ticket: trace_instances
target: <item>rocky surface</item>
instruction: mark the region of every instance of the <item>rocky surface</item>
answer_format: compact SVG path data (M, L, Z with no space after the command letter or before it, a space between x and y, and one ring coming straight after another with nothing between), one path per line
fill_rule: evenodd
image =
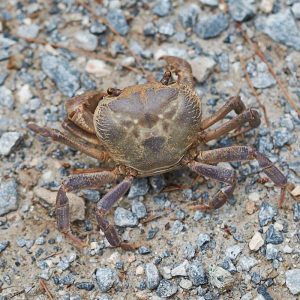
M300 294L300 232L299 228L300 216L300 120L296 112L291 108L265 63L261 61L241 35L235 23L239 21L251 39L256 42L296 103L300 101L300 1L268 0L258 1L216 0L90 1L88 5L80 5L81 1L38 1L0 1L0 277L0 299L47 299L44 285L54 299L64 300L175 299L213 300L218 299L296 299ZM69 194L72 232L86 243L85 249L79 249L56 228L54 207L57 191L63 179L81 169L110 167L66 146L53 143L46 138L38 137L26 127L29 122L58 129L66 116L65 104L69 97L94 89L105 90L110 87L123 88L131 85L144 83L152 76L160 81L164 71L162 62L157 60L161 55L176 55L189 61L192 65L195 81L195 90L202 100L204 117L214 114L233 96L240 95L246 106L257 109L261 117L260 127L245 134L234 137L225 136L202 147L212 149L234 145L252 145L269 158L295 186L291 194L287 194L282 208L278 208L280 189L266 179L257 162L226 163L222 166L236 170L238 184L230 200L222 208L210 213L193 210L191 206L208 202L221 186L214 181L196 177L187 168L152 177L136 179L130 189L106 216L111 224L116 224L122 240L137 244L137 250L130 252L110 246L98 226L95 213L96 202L115 185L111 183L97 190L74 191ZM246 79L240 60L245 60L246 70L271 123L267 126L262 111ZM235 116L233 112L225 117L225 122Z

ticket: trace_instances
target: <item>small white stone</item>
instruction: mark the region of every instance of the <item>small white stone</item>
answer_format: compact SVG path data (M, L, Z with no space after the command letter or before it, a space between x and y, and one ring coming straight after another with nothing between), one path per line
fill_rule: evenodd
M143 266L139 265L136 269L136 275L143 275L144 274L144 270Z
M172 277L177 276L187 276L187 270L189 263L186 259L183 263L172 269L171 274Z
M93 51L96 50L98 42L97 37L87 31L77 31L74 36L74 37L76 41L76 46L77 46L82 49L89 51Z
M255 192L253 192L248 195L248 199L251 201L258 202L260 200L260 196L259 193Z
M295 17L295 18L299 20L300 18L300 3L294 3L292 7L292 11Z
M182 279L179 284L181 288L182 287L184 289L188 290L192 288L192 284L193 285L191 281L186 279Z
M31 92L30 87L28 84L25 84L25 85L21 87L19 91L17 93L17 98L21 104L24 104L28 102L28 100L30 100L33 96Z
M300 269L294 269L286 271L285 276L286 274L286 284L288 288L293 295L297 295L300 294Z
M262 0L260 6L260 10L265 13L267 13L267 14L272 12L275 1L276 0Z
M87 63L85 69L87 73L93 74L98 77L105 77L111 75L111 70L108 65L104 62L100 60L94 59L90 59Z
M293 250L289 245L285 245L283 249L283 252L287 254L291 254L293 251Z
M291 192L292 196L296 197L300 195L300 185L297 185Z
M283 229L283 225L281 223L277 222L274 223L274 228L279 231L282 231Z
M120 254L118 252L114 252L107 260L108 263L115 264L120 260Z
M213 71L214 67L216 66L216 62L212 58L205 56L199 56L201 57L194 58L194 59L189 61L191 65L192 69L193 75L199 83L201 83L205 82L205 81Z
M165 266L161 269L161 273L164 279L170 279L172 278L171 274L171 270L170 267L166 266Z
M98 243L96 242L91 242L90 245L90 249L93 250L97 249L98 245Z
M254 251L258 251L264 244L264 240L262 236L259 232L256 232L252 238L249 243L249 246L250 250Z

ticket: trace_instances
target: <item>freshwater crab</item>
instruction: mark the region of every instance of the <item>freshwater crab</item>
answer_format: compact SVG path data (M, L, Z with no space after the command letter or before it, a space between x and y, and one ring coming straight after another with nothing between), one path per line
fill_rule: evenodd
M162 58L167 62L167 68L160 82L154 82L128 87L122 90L111 88L106 91L91 91L72 98L66 102L67 118L62 124L67 133L53 129L39 126L32 123L27 126L38 134L76 149L101 161L112 160L115 164L115 168L111 170L94 170L70 176L62 182L57 194L56 205L57 228L77 244L82 245L82 241L71 233L70 227L69 204L67 192L83 189L96 189L121 177L123 180L108 192L97 204L96 213L97 222L111 245L128 250L134 249L135 245L126 242L122 242L114 226L109 223L105 216L121 196L127 192L135 177L144 177L163 173L186 166L198 174L225 183L224 187L217 192L208 204L199 205L195 208L206 211L218 208L225 204L228 198L232 194L236 184L236 176L233 170L217 166L217 163L250 160L257 160L264 173L281 189L280 201L283 201L285 188L287 183L286 179L279 169L275 167L269 159L250 146L233 146L208 151L204 151L204 144L211 140L219 138L233 130L243 128L245 132L260 125L259 113L253 108L247 109L239 97L233 97L213 115L202 119L201 100L195 92L192 71L191 67L187 61L176 57L166 56ZM206 130L211 126L221 120L232 110L237 114L234 118L226 122L214 130ZM177 81L172 83L172 73L177 75Z

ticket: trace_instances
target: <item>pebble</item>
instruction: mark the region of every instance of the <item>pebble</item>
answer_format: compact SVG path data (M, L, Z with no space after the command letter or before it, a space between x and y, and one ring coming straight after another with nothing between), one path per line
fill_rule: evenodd
M260 226L264 226L271 222L277 214L277 209L273 206L271 205L267 202L263 202L260 208L258 216Z
M158 0L152 10L154 14L155 14L160 17L164 17L170 14L172 9L172 1L168 0Z
M210 236L208 234L204 233L205 234L199 234L199 235L196 241L196 244L199 250L203 250L202 249L205 245L206 244L209 242L210 242Z
M185 29L188 28L193 28L196 24L197 20L200 10L198 6L199 5L193 4L189 4L191 5L187 5L186 7L179 11L179 19L182 25Z
M19 132L7 132L3 133L0 139L0 155L1 155L5 156L10 154L13 150L20 142L22 139L23 135Z
M159 284L158 288L157 288L156 292L159 297L167 298L172 296L177 293L178 288L177 285L170 281L165 279L162 279Z
M41 57L42 64L41 62L41 67L44 73L54 81L60 91L66 96L70 97L74 96L75 92L80 88L80 73L72 67L67 60L61 57L57 57L53 55L45 54Z
M29 39L36 38L38 35L40 28L38 25L34 24L30 24L28 25L22 25L18 27L17 32L18 35Z
M203 16L198 22L194 28L195 33L201 38L204 39L208 39L216 37L219 35L228 28L229 24L229 22L228 17L224 14L223 13L219 14L210 16Z
M149 179L150 184L154 191L157 193L161 192L166 186L166 182L163 176L164 175L157 175L155 176L151 176Z
M138 219L142 219L142 218L146 217L147 213L145 205L140 201L139 201L135 199L132 202L132 212L136 215Z
M74 37L76 41L76 46L80 48L89 51L95 51L98 45L98 40L96 36L87 31L76 31L74 35Z
M188 260L185 260L184 262L175 267L171 270L171 275L172 277L177 276L187 276L187 270L189 266L189 264Z
M154 238L158 232L159 231L159 227L151 227L148 232L147 235L147 240L150 240Z
M246 210L249 215L252 215L254 213L258 210L257 205L256 203L252 201L248 201L246 204Z
M283 252L287 254L289 254L293 253L293 247L292 249L289 245L285 245L283 249Z
M116 273L114 270L107 268L98 268L95 273L96 281L101 292L106 292L113 287L113 286L118 280L118 278Z
M186 244L184 251L184 257L188 260L190 260L195 257L196 251L195 247L191 244L193 243L191 243L190 242Z
M217 7L219 4L219 0L200 0L201 3L205 5L213 7Z
M300 185L297 185L291 192L291 194L295 197L300 196Z
M220 289L221 292L224 292L230 290L233 286L235 282L235 280L231 273L224 269L218 266L211 266L209 270L209 278L211 285L215 286L216 288Z
M127 23L127 21L121 9L113 9L113 10L109 11L107 15L107 17L108 21L113 28L122 36L125 36L129 31L129 27Z
M174 25L170 22L161 22L158 26L158 32L161 34L169 37L174 35L176 31L175 32L175 28Z
M130 189L128 194L128 198L131 199L139 196L143 196L147 194L149 190L150 187L149 186L147 178L138 178L140 179L135 179Z
M271 15L267 17L260 17L256 19L255 25L257 30L263 32L271 37L275 41L291 47L299 51L300 49L300 32L294 19L293 15L289 9L282 9L279 13Z
M112 72L111 68L107 65L104 61L96 59L89 59L85 67L85 70L87 73L95 75L95 76L100 78L109 76Z
M0 253L2 253L8 246L9 245L9 241L5 240L1 240L3 241L0 241Z
M142 246L138 249L138 253L142 255L150 254L151 253L151 249L147 248L149 247Z
M246 272L250 271L251 268L255 266L258 262L255 258L248 256L242 256L239 261L239 265L243 271L248 271Z
M152 290L153 289L157 288L160 282L160 279L161 277L157 268L154 263L147 263L145 266L146 284L148 289Z
M300 220L300 203L297 202L293 204L293 219L296 223L297 222Z
M99 35L103 33L107 30L107 26L101 23L97 20L96 20L94 21L93 21L90 27L90 32L95 35Z
M211 74L213 71L216 65L216 63L214 59L210 57L204 56L199 56L190 61L190 63L192 67L192 71L194 76L199 83L204 83Z
M297 20L300 20L300 3L294 3L292 7L292 11L294 16Z
M197 286L208 283L208 279L203 267L203 266L200 261L199 261L196 260L191 263L190 264L188 270L187 269L189 279L190 279L193 284L193 285Z
M79 289L82 289L88 291L92 291L94 288L95 287L93 283L91 282L77 282L76 284L75 282L75 287Z
M234 245L232 246L227 248L225 252L226 257L230 258L231 260L235 260L240 253L241 253L242 249L239 245Z
M264 240L261 234L262 233L256 232L252 238L249 243L249 246L250 250L254 251L258 251L264 244Z
M171 229L173 234L173 235L177 235L181 232L183 231L184 227L183 223L181 221L177 220L175 220L173 224Z
M155 23L149 22L144 25L143 32L145 36L151 37L155 36L156 32L157 34L157 29L155 25L153 24Z
M283 234L275 229L274 225L272 224L271 224L268 229L266 233L266 243L276 244L280 244L284 241Z
M17 183L15 179L10 179L4 182L2 178L0 181L0 216L6 215L9 212L17 210L18 206L19 197L18 196L17 187Z
M138 225L138 217L135 215L130 211L121 207L117 207L117 208L115 211L114 217L114 221L117 226L124 227L133 227Z
M187 290L191 289L193 284L192 283L190 280L185 279L181 279L181 281L179 283L180 287L182 287L182 288Z
M252 82L254 87L258 89L265 89L273 86L276 84L276 80L273 77L269 72L257 72L254 77L251 78Z
M14 108L15 102L12 92L7 88L5 86L1 86L0 89L0 106L5 107L6 107L11 110Z
M256 11L255 2L250 0L229 0L228 2L229 10L230 14L235 21L240 22L247 21L251 19L255 14Z
M275 1L276 0L262 0L259 7L261 11L268 14L272 12Z
M145 274L144 273L144 267L140 265L136 268L136 272L135 273L137 276Z
M227 257L225 257L224 262L223 260L221 267L222 265L222 268L228 271L232 274L236 273L237 271L237 270L231 259Z
M271 244L267 244L266 249L266 256L267 260L273 260L277 259L278 255L278 251L276 247L275 246Z
M293 295L297 295L300 294L300 269L292 269L285 272L286 280L286 284L288 288Z
M273 142L275 147L277 148L281 148L285 145L290 144L293 142L293 136L289 130L287 128L283 127L284 128L279 128L274 131L273 134Z

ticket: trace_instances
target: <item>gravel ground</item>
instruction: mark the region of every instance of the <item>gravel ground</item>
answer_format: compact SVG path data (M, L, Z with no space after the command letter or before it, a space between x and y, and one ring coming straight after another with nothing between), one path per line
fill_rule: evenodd
M36 136L25 127L30 120L56 129L66 115L64 104L69 97L94 88L124 87L147 81L134 57L138 57L147 74L159 79L163 73L162 63L156 60L162 55L167 54L186 58L192 63L197 93L202 97L205 114L214 114L231 96L239 94L248 107L256 107L262 116L262 126L241 137L233 138L227 137L209 144L207 148L223 147L234 144L253 145L272 160L297 187L293 195L300 195L300 119L290 105L266 66L242 37L234 22L241 22L248 36L257 43L294 100L300 102L300 2L296 0L268 0L258 1L236 0L223 1L213 0L175 1L99 0L83 6L76 0L50 1L18 1L0 1L0 282L0 299L60 299L64 300L95 299L159 299L168 297L172 299L300 299L300 204L288 194L282 209L276 207L280 190L269 182L265 182L256 162L224 164L237 170L238 186L228 204L210 214L191 211L190 204L208 200L220 187L214 182L197 177L186 169L137 181L109 217L114 220L123 239L140 243L141 247L133 253L111 248L97 226L93 210L97 201L111 186L107 186L99 191L84 191L71 195L72 230L83 239L88 238L88 247L82 251L77 249L56 230L53 204L60 182L74 170L99 166L99 162L69 148ZM266 126L262 111L245 77L245 73L240 62L241 58L261 101L265 105L270 126Z

